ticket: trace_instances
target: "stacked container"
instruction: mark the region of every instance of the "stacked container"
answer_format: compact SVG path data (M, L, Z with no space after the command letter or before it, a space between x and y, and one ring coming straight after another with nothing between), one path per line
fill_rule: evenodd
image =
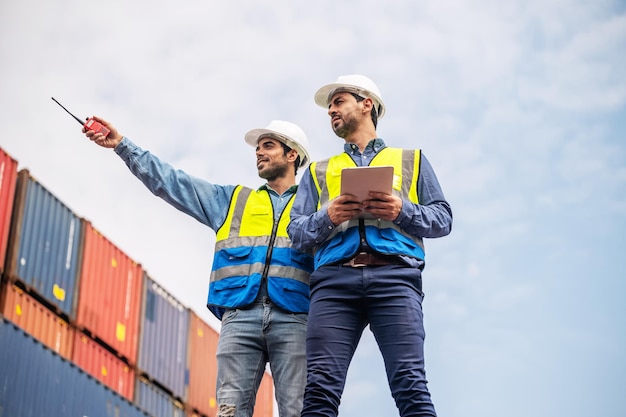
M136 381L135 398L135 403L141 408L149 413L153 417L185 417L184 405L160 388L152 383L141 375Z
M190 313L190 320L188 341L189 363L189 387L187 401L188 407L198 415L202 415L208 417L215 417L217 413L216 389L217 369L217 362L216 358L217 350L217 346L219 334L210 326L192 311Z
M142 326L137 366L140 372L144 377L179 401L185 401L187 392L188 380L187 355L187 346L189 319L189 313L187 308L153 280L145 273L144 279L143 304L141 318Z
M78 328L104 344L126 362L132 365L136 364L138 341L139 315L143 274L141 266L127 255L88 222L85 222L82 267L80 278L80 289L76 323Z
M253 417L264 417L273 415L273 401L274 397L273 390L273 379L269 373L265 373L262 380L257 394L255 407Z
M216 354L219 334L148 275L139 264L108 239L89 222L79 217L25 170L18 171L17 162L0 148L0 315L0 414L9 416L36 415L108 417L152 417L215 417L217 413L216 388L217 367ZM273 415L273 385L271 375L265 374L258 392L254 417L269 417Z
M0 319L0 376L0 411L3 416L19 417L24 416L59 416L120 417L151 417L142 410L103 385L76 366L55 353L34 339L28 334L5 319Z
M4 150L0 149L0 273L4 273L5 259L11 222L11 217L15 191L17 174L17 161L7 154Z
M135 371L128 364L121 360L104 346L82 332L76 332L75 335L72 361L92 376L130 401L134 400L135 376Z
M7 253L5 275L12 281L21 283L31 292L41 297L43 302L48 303L62 315L73 319L75 313L76 287L81 257L82 222L74 213L25 170L21 170L18 175L9 242Z
M74 330L70 327L69 323L54 313L18 287L10 284L4 284L2 291L0 304L2 307L0 311L4 317L16 324L56 353L67 359L71 359L71 355L74 341Z

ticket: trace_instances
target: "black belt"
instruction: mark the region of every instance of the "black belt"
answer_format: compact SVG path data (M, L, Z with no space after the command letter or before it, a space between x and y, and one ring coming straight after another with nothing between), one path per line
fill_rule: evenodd
M374 266L391 265L404 264L397 256L381 255L383 254L364 252L359 252L352 258L345 262L340 263L342 266L357 267Z

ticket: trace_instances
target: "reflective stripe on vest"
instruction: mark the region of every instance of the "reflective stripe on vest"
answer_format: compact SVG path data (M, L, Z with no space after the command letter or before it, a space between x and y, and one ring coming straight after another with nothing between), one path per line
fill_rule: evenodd
M271 198L266 190L254 190L240 186L236 186L225 221L217 231L208 302L210 310L220 319L224 309L244 306L253 302L258 294L263 278L267 278L268 295L279 307L292 312L306 312L308 308L308 293L309 276L312 269L312 261L311 257L292 248L286 229L289 222L289 215L294 199L293 195L281 215L279 221L275 222Z
M422 239L406 233L392 222L376 219L371 220L362 219L365 229L365 235L368 245L373 249L381 253L411 256L420 259L424 259L424 249ZM384 148L370 162L369 166L380 166L389 165L394 167L393 194L407 199L416 204L420 203L417 191L417 182L419 174L420 150L406 150L398 148ZM360 238L358 230L359 219L354 219L337 226L333 232L318 249L315 254L315 263L316 267L351 257L359 250ZM348 167L356 167L355 163L347 153L342 153L327 160L311 164L310 169L319 196L318 209L331 200L340 195L341 170Z

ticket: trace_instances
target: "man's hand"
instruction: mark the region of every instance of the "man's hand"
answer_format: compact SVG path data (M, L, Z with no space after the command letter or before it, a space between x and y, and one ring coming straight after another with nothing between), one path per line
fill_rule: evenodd
M328 214L332 223L336 226L360 215L362 211L362 207L361 203L357 202L355 196L347 194L338 197L330 201L327 208Z
M394 221L399 215L402 208L402 199L397 196L389 194L377 192L370 192L369 194L371 198L362 202L363 210L373 215L374 217L389 221Z
M109 135L105 137L102 133L96 133L92 130L87 130L83 127L82 131L90 140L94 142L100 146L107 148L115 148L121 141L123 137L110 123L98 117L94 116L93 118L98 122L107 127L110 131Z

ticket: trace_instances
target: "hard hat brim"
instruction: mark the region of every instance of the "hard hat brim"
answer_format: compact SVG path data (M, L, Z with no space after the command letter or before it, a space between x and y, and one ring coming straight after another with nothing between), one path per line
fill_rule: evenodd
M301 159L299 167L307 166L310 159L308 152L300 145L284 134L274 130L263 128L256 128L258 129L253 129L246 133L244 139L246 143L253 147L256 147L260 138L266 136L273 138L280 141L292 149L296 150Z
M355 93L363 97L368 97L375 101L379 109L378 112L378 119L382 118L385 112L385 107L382 99L372 92L361 87L353 85L341 83L333 83L322 86L315 94L314 99L315 103L321 107L328 109L330 100L336 93L343 92Z

